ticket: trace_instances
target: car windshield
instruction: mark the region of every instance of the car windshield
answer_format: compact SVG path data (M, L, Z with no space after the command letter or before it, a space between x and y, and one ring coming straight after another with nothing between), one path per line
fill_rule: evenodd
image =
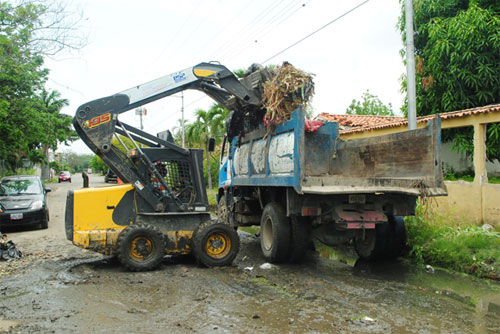
M71 174L67 171L63 171L59 174L62 176L68 176Z
M6 195L37 194L41 194L42 192L40 185L36 180L26 179L9 179L7 180L2 180L0 184L0 195Z

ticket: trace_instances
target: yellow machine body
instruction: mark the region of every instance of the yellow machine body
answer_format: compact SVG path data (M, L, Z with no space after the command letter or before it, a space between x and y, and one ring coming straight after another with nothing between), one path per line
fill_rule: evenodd
M66 207L66 231L68 239L72 241L74 245L108 255L113 255L115 251L119 233L130 224L134 224L137 220L137 198L134 187L129 184L120 185L97 188L87 188L69 192ZM176 230L169 229L167 225L158 226L166 238L165 254L187 254L191 252L191 240L195 229L190 226ZM127 193L132 200L125 201L125 205L130 207L132 213L129 218L122 219L118 223L114 217L114 211L125 198Z

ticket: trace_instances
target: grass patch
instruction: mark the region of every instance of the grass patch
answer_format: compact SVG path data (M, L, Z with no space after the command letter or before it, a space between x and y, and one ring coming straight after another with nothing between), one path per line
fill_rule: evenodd
M488 231L479 226L469 225L440 215L423 206L419 205L415 216L406 218L406 225L408 233L408 242L412 249L411 253L417 260L440 267L447 268L481 277L487 277L500 280L500 233L493 230Z
M210 211L215 214L217 211L217 200L216 198L217 192L214 188L211 194L208 189L208 188L206 189Z
M488 177L488 183L493 184L500 184L500 177Z
M474 180L474 176L469 175L457 176L453 174L449 174L444 176L444 180L449 181L458 181L460 180L468 182L473 182Z

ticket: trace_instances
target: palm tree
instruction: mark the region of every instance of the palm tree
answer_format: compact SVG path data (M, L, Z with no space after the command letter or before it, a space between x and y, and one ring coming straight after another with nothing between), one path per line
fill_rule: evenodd
M69 136L71 131L71 124L68 120L69 116L59 114L63 107L69 105L69 101L67 99L61 98L61 94L57 91L51 91L50 94L47 90L43 89L40 96L42 108L42 112L48 113L48 119L51 120L49 127L51 127L50 132L56 134L56 138L50 138L50 133L48 136L42 143L42 151L45 156L45 161L42 165L42 179L49 179L48 153L49 145L57 145L57 140L65 139L67 138L57 138L57 134L62 132L59 130L64 130L63 132Z
M177 145L182 146L182 130L183 126L182 119L178 119L176 124L177 125L172 128L174 141ZM184 120L184 129L186 129L188 125L188 124L187 120ZM190 147L189 144L190 143L187 143L186 147Z
M215 104L207 111L201 109L195 110L196 120L194 123L188 125L186 134L189 142L197 144L201 147L204 147L206 154L208 177L209 192L212 193L212 181L208 148L210 136L221 136L224 130L224 121L230 111L218 104Z

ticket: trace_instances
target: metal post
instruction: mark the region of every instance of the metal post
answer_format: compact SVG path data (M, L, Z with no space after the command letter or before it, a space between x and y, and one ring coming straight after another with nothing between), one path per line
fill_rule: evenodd
M408 130L412 130L416 129L416 97L415 74L414 45L414 41L413 36L414 36L413 25L413 7L412 0L405 0L405 8L406 30L406 56L407 78L407 89L408 111Z
M140 129L143 130L143 116L146 112L146 109L143 107L138 107L140 108L136 108L135 111L136 115L139 115L140 117Z
M181 118L182 125L181 123L182 131L182 148L185 148L185 133L184 116L184 98L183 91L181 91L182 107L181 105L182 120Z

